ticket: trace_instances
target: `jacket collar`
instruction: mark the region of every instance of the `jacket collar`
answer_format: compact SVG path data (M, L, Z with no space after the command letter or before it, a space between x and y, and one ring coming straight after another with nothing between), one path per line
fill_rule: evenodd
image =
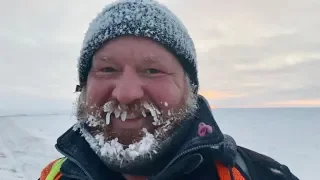
M176 160L171 161L165 168L164 172L160 172L156 179L162 179L160 174L176 174L176 172L169 172L176 169L180 171L192 171L204 160L201 154L193 155L199 150L206 149L210 149L211 153L210 154L214 156L214 158L228 165L230 164L234 164L236 152L236 144L230 136L223 135L213 116L208 103L202 96L199 96L198 101L199 108L195 115L194 119L192 119L192 125L189 130L188 135L180 149L176 153ZM123 179L120 173L117 173L107 168L91 148L84 138L80 134L79 130L75 130L71 128L58 138L56 146L58 151L68 158L63 165L61 171L67 176L93 180L119 179ZM199 127L200 124L212 127L212 131L203 136L199 136ZM183 169L183 167L173 167L173 165L185 166L185 162L189 157L195 162L193 166L188 166L188 169Z
M83 137L81 137L79 130L73 131L75 129L71 128L61 136L57 139L56 149L62 154L67 157L67 159L61 168L61 172L68 176L75 177L79 179L101 180L112 179L121 179L120 174L114 172L105 167L105 166L96 154L92 150L89 145ZM114 178L118 176L120 178Z

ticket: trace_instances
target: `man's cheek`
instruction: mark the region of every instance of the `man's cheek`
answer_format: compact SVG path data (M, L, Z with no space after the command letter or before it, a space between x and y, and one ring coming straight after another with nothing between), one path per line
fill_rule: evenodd
M99 103L99 99L100 101L102 97L99 96L102 96L101 90L98 88L97 88L92 87L88 89L87 94L87 101L89 105L93 106L97 106Z

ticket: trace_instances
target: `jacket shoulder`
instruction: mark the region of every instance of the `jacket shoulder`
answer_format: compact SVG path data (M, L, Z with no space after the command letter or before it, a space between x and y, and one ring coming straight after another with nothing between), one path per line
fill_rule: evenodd
M247 166L249 172L253 179L259 179L264 176L267 177L272 177L272 179L287 180L299 180L290 170L286 165L282 164L274 159L270 157L252 150L241 146L238 146L238 151L245 162Z

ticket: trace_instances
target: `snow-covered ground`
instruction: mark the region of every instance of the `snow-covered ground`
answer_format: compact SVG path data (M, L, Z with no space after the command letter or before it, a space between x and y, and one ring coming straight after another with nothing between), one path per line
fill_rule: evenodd
M287 165L301 180L310 180L317 179L317 165L320 160L320 123L319 119L320 115L320 109L309 109L263 110L256 109L254 110L215 110L214 114L222 130L227 133L235 137L237 143L268 155ZM66 115L48 115L44 116L24 116L0 117L0 180L36 180L39 176L41 169L50 161L61 155L54 149L55 139L71 126L75 122L74 117Z
M60 156L53 146L56 140L56 137L64 131L75 122L71 116L61 115L62 116L57 115L53 116L32 116L10 117L0 117L0 180L34 180L38 179L41 170L47 163Z

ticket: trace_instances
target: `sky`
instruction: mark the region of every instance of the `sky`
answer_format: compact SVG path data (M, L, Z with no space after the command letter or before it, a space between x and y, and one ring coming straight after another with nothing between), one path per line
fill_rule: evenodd
M184 23L194 41L196 47L200 86L200 94L206 96L213 107L219 108L276 107L320 107L320 84L318 80L320 76L320 0L246 0L242 1L228 0L198 0L197 2L189 0L162 0L161 2L174 12ZM76 95L74 91L77 80L77 72L76 65L84 35L89 23L104 6L113 1L109 0L97 0L93 1L81 0L57 0L53 1L35 0L14 0L8 1L0 0L0 50L1 54L0 63L0 114L13 112L60 111L73 108Z

